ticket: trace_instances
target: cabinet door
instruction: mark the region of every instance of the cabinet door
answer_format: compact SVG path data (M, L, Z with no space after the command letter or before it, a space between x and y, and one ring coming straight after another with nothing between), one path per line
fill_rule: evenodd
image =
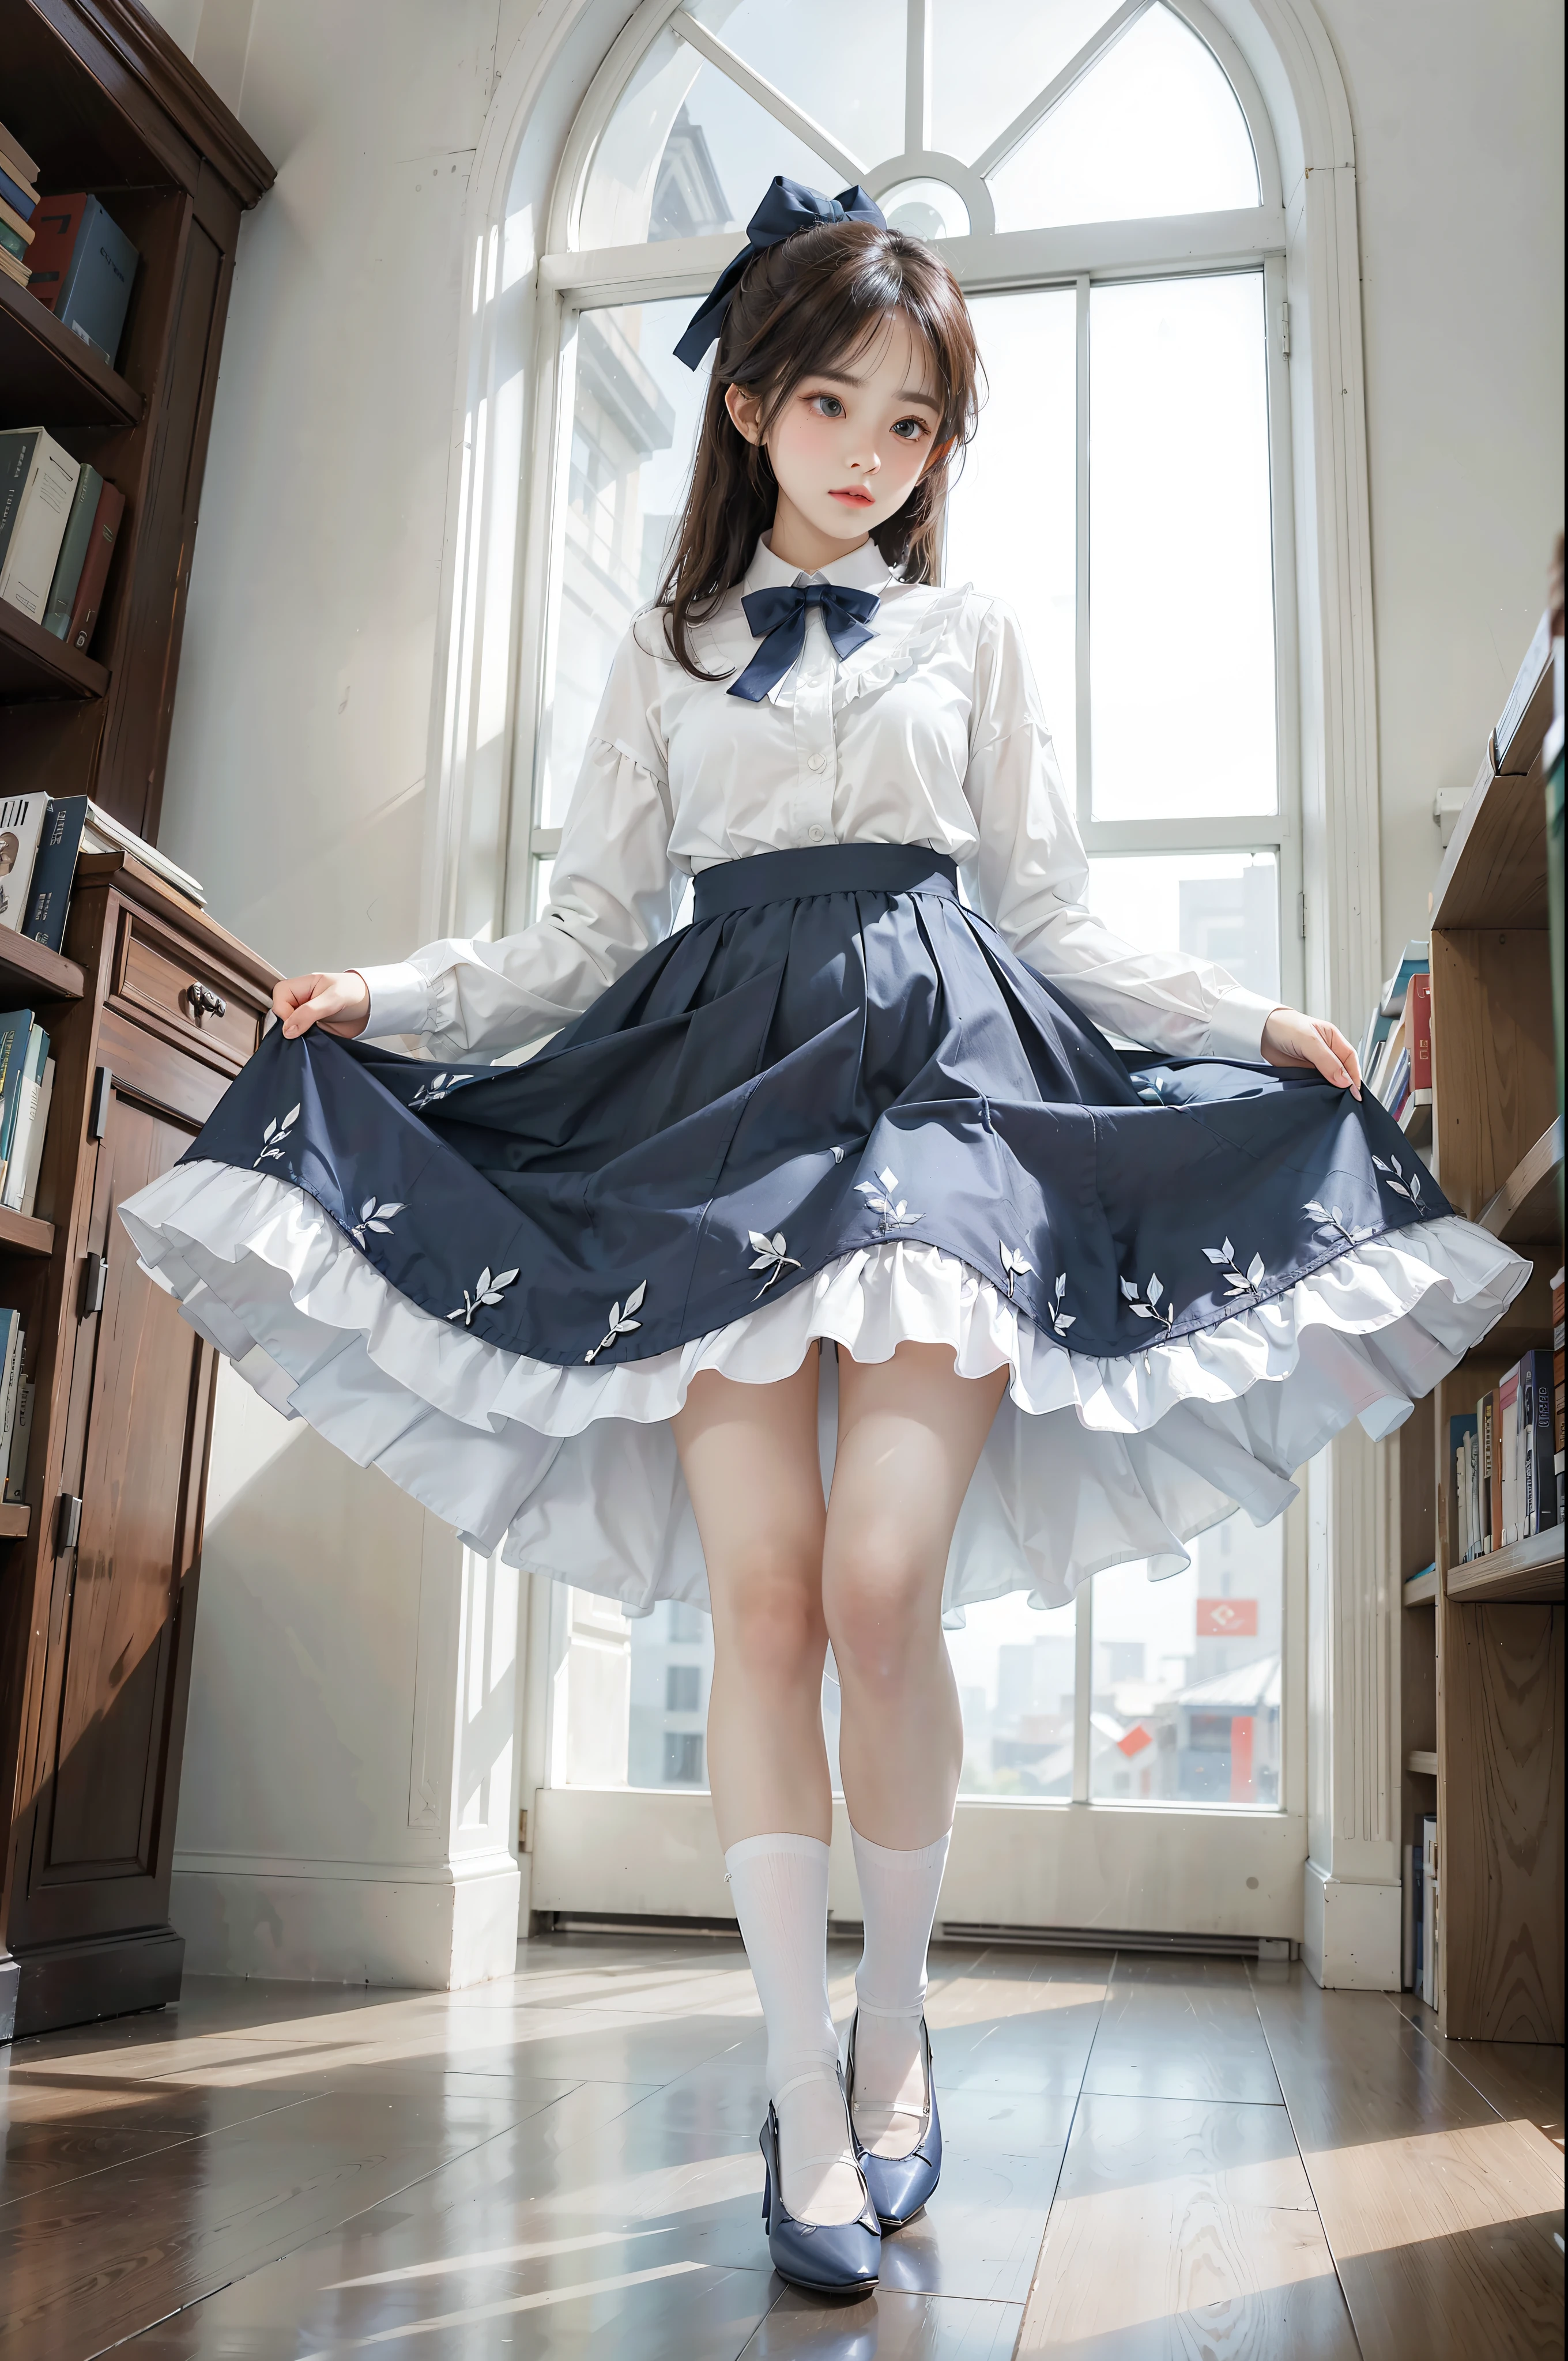
M189 1144L191 1131L166 1113L115 1089L98 1152L87 1248L108 1258L102 1311L82 1317L73 1363L66 1470L80 1469L81 1520L76 1545L56 1557L39 1763L25 1886L13 1904L11 1939L18 1950L125 1935L166 1920L215 1357L180 1318L173 1302L144 1275L114 1206L167 1170Z

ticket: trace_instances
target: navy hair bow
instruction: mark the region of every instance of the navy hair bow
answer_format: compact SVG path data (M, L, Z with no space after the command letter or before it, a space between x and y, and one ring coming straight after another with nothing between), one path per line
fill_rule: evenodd
M799 230L846 220L861 220L880 227L887 226L881 210L858 184L832 199L781 175L775 177L747 226L748 245L723 271L692 319L674 349L674 356L694 370L711 344L718 337L732 297L743 273L757 255L777 245Z
M842 660L874 636L867 627L881 601L875 593L824 581L806 584L767 588L744 596L741 604L753 636L766 635L752 659L727 693L755 702L762 700L799 658L804 645L806 610L817 607L836 653Z

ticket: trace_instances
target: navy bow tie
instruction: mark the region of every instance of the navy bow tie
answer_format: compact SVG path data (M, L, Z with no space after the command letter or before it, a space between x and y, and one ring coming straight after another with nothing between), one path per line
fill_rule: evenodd
M727 693L755 702L762 700L799 658L804 646L806 610L813 606L820 609L829 640L841 660L874 636L867 627L880 607L880 597L869 591L822 581L764 588L744 596L741 602L750 630L763 642Z

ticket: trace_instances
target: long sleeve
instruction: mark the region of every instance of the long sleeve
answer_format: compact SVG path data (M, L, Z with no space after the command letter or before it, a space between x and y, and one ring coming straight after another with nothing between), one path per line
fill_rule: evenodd
M973 899L1021 958L1064 989L1095 1023L1170 1054L1257 1060L1264 1026L1276 1003L1253 993L1215 964L1184 955L1141 950L1116 937L1086 906L1090 872L1016 622L1010 610L998 603L981 624L966 791L981 842L965 879Z
M629 633L616 658L567 813L552 875L549 906L533 926L493 942L449 939L424 946L402 963L359 968L371 994L367 1035L422 1034L437 1057L461 1058L527 1047L565 1025L587 1007L671 928L685 874L677 877L669 851L672 821L664 750L658 732L653 662Z

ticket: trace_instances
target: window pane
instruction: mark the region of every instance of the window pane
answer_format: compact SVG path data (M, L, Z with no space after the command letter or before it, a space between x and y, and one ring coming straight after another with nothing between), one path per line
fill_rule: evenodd
M991 177L999 230L1048 226L1102 220L1126 220L1257 205L1261 199L1250 135L1231 85L1209 49L1168 9L1157 5L1137 21ZM1010 111L1021 112L1026 93Z
M972 0L928 0L933 15L931 84L932 147L971 163L1041 90L1047 86L1113 11L1119 0L990 0L981 7Z
M1190 1543L1194 1562L1186 1574L1151 1584L1140 1565L1110 1569L1094 1577L1091 1764L1091 1794L1093 1800L1223 1804L1273 1810L1279 1806L1283 1528L1279 1521L1259 1531L1240 1512Z
M1272 813L1277 807L1275 654L1263 277L1254 273L1094 287L1091 300L1091 605L1093 812L1109 819Z
M969 582L1008 601L1019 615L1070 796L1076 777L1074 620L1076 524L1076 293L1071 288L978 297L971 306L990 394L950 502L943 571L952 583Z
M1143 950L1193 952L1227 969L1237 982L1266 996L1277 995L1281 989L1277 861L1272 853L1194 853L1099 858L1091 862L1090 906L1112 930Z
M831 193L839 184L832 167L805 146L729 79L668 31L659 35L634 72L597 150L586 184L578 236L584 248L708 234L739 227L750 217L773 174L780 172Z
M548 724L540 740L543 775L539 824L557 827L563 818L615 650L636 610L653 595L673 520L678 514L707 382L707 365L694 373L674 359L672 349L695 307L685 300L585 311L579 317L568 480L557 552L559 608Z
M964 1753L959 1792L973 1795L1071 1798L1072 1788L1075 1668L1075 1609L1070 1606L1045 1613L1031 1608L1022 1594L969 1608L965 1630L946 1634L963 1715Z
M857 0L848 8L839 0L696 0L693 14L787 99L820 126L869 169L903 150L905 0ZM748 218L773 171L792 169L768 160L771 149L753 150L749 159L750 179L737 187ZM830 194L840 185L838 178L816 184Z

